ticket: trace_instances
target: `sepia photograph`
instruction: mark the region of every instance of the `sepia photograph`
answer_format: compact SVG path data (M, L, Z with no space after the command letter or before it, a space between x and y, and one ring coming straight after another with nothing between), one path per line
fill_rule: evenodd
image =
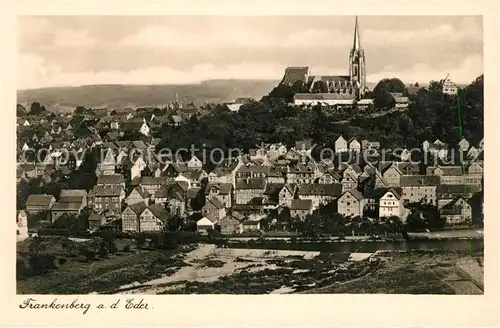
M127 16L123 15L21 16L17 18L16 199L16 291L17 295L321 294L484 295L484 126L483 15L415 15L401 16L304 14L295 16L191 15ZM35 298L25 298L21 306L34 309L38 305Z

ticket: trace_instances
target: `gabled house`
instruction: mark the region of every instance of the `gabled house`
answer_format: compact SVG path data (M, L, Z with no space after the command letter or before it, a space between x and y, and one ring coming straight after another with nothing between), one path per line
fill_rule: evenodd
M209 183L205 189L205 195L207 199L214 198L218 199L226 208L232 208L232 201L233 185L230 183L221 183L211 184Z
M145 208L139 216L139 228L140 232L148 232L161 231L165 229L168 225L168 221L171 217L170 213L166 210L162 204L152 204Z
M140 232L140 227L139 220L140 216L147 206L143 203L135 203L137 204L128 205L121 214L122 222L122 231L127 232Z
M260 223L262 219L261 217L251 217L242 221L242 226L243 232L251 232L260 231L261 229Z
M240 234L243 232L243 226L242 222L246 219L243 215L238 212L233 212L227 215L219 221L219 224L221 228L221 233L225 235Z
M463 138L459 141L458 145L458 149L461 151L468 151L468 150L470 146L469 142L464 138Z
M298 187L297 195L299 199L310 199L313 205L313 209L317 209L320 205L324 205L341 196L342 194L342 184L338 183L333 184L314 184L302 185Z
M115 154L114 150L110 147L105 150L105 155L103 159L99 165L99 168L102 175L113 175L117 172L115 172L116 168L116 163Z
M440 215L446 219L446 223L450 225L457 224L462 224L467 222L467 221L472 219L472 207L463 197L459 196L439 209Z
M289 208L291 207L291 201L293 200L295 193L295 189L292 185L288 184L276 183L268 183L264 192L264 202L267 204L272 205L285 206Z
M217 223L216 219L211 217L204 216L204 217L197 221L196 223L197 227L197 231L203 234L215 229L215 226Z
M56 201L54 196L45 194L33 194L29 195L25 204L25 209L28 214L35 214L44 211L50 211Z
M205 204L202 209L202 215L215 219L215 222L217 222L221 219L226 215L226 208L222 202L221 202L216 198L208 198Z
M96 212L105 212L105 211L118 214L121 213L121 205L122 201L125 197L125 191L121 185L116 185L109 187L97 185L93 190L93 207Z
M236 204L249 204L253 198L263 197L264 192L266 187L266 178L248 178L246 179L240 179L236 182L235 195L234 199Z
M132 190L125 199L125 203L128 205L131 205L139 203L143 203L147 206L149 204L150 194L140 186L138 186L133 189Z
M194 155L193 156L187 163L187 167L190 169L201 169L203 165L203 164L199 158Z
M307 215L312 214L313 210L313 207L312 200L308 199L294 199L291 201L290 212L290 216L293 218L303 220Z
M335 151L335 153L340 153L349 151L348 150L348 146L347 141L341 134L336 140L334 145Z
M395 216L401 218L404 213L404 209L403 200L399 194L392 188L384 194L380 199L379 206L379 217L386 217Z
M391 165L381 170L381 173L383 178L387 185L388 186L396 187L400 186L400 181L402 174L403 173L399 170L398 166L391 163Z
M405 175L401 177L400 183L402 191L401 196L403 200L409 203L422 203L434 205L437 205L437 188L440 183L440 180L438 176L417 175L409 176Z
M63 203L81 203L83 207L87 207L87 191L84 189L62 189L60 192L59 198L58 202Z
M115 174L113 175L101 175L97 177L97 186L108 187L112 187L119 186L123 188L124 190L125 186L125 180L123 175L119 174Z
M359 141L356 140L358 139L352 138L348 141L348 147L350 152L355 152L360 153L361 151L361 145Z
M140 187L147 192L150 196L152 200L154 200L156 196L156 192L160 189L162 185L166 183L166 178L164 177L157 177L143 176L140 181Z
M351 189L346 191L338 198L337 203L337 209L338 213L344 216L350 216L354 217L363 215L364 201L363 195L356 189Z
M52 207L50 211L51 211L51 218L52 222L54 222L64 214L68 215L72 215L76 216L80 214L80 213L83 208L83 204L80 202L56 202Z

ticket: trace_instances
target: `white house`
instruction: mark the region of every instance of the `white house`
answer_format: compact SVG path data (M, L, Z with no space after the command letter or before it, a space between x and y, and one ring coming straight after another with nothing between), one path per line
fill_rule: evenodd
M210 218L206 216L197 221L197 230L198 232L205 233L209 231L214 229L216 222L217 221L213 218Z
M18 213L17 220L16 237L16 241L19 242L29 237L28 232L28 226L27 215L25 211L21 209Z
M399 194L397 194L394 190L390 190L385 193L380 199L379 204L379 217L387 217L394 216L401 217L404 212L403 201Z
M187 163L187 166L190 168L194 168L201 169L203 165L200 159L194 155L193 156Z
M150 132L150 129L147 123L145 122L143 122L141 127L139 131L142 134L146 136L148 136Z
M430 144L426 139L422 144L422 148L424 152L427 152L429 149Z
M453 82L448 78L446 78L443 82L442 87L442 91L444 94L451 95L456 95L457 93L457 88L454 82Z
M409 150L405 148L401 151L400 157L402 161L406 161L410 160L411 156L411 154Z
M462 138L458 144L460 150L462 151L466 151L468 150L470 145L468 141L464 138Z
M355 138L351 138L348 143L349 151L354 152L358 152L358 154L361 150L361 146L360 142L358 142Z
M141 176L141 172L144 170L147 165L141 155L136 160L134 164L131 169L131 177L132 181L133 179Z
M335 151L336 153L347 152L348 150L348 145L346 139L341 135L336 139L335 144Z
M471 159L475 159L479 156L480 152L480 151L473 146L471 147L470 147L467 153L467 158Z

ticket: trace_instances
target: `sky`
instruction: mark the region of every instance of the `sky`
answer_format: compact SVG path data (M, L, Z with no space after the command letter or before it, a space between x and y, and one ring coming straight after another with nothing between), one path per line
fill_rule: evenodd
M105 84L167 84L194 83L210 79L264 79L281 80L286 66L309 66L313 75L348 75L348 55L353 42L354 16L20 16L18 22L18 89ZM443 78L449 73L452 80L458 83L469 83L483 73L483 29L481 16L359 16L361 46L365 50L367 81L374 83L385 77L398 77L406 83L425 83Z

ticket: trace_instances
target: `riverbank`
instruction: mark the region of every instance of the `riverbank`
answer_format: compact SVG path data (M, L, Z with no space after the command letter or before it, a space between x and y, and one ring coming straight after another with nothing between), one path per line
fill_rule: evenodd
M269 237L265 236L259 237L230 237L226 240L229 242L244 242L261 240L272 241L290 241L294 238L297 242L306 243L327 241L332 242L385 242L411 240L452 240L473 239L477 240L484 239L484 231L481 229L469 230L450 230L426 232L409 232L407 239L403 238L401 234L386 236L372 236L368 235L360 236L345 236L341 237L335 236L322 236L313 238L307 237L288 236L278 237Z

